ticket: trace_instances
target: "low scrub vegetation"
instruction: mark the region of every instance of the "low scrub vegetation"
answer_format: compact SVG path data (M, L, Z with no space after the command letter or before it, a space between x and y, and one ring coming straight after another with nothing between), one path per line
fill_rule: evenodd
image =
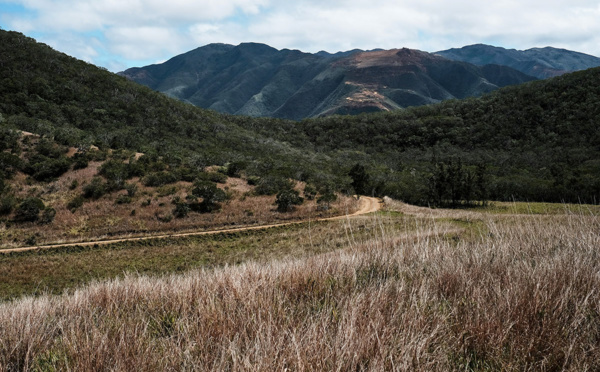
M200 167L191 164L194 159L169 156L147 155L127 150L101 151L97 149L62 146L46 137L14 130L0 129L0 151L0 163L7 166L0 170L0 249L28 245L101 240L106 238L139 236L156 233L222 228L234 225L252 225L329 216L346 212L351 209L349 197L342 197L332 211L322 209L315 199L301 205L299 196L277 200L276 194L281 190L303 189L303 184L284 177L259 177L262 186L251 186L249 179L241 178L243 163L231 163L228 168L214 166ZM28 159L36 159L45 156L63 156L72 166L63 173L42 181L27 173L23 164ZM87 159L86 167L76 167L74 161L83 158ZM237 177L229 177L223 172L230 173Z
M254 263L159 278L133 276L92 285L61 296L20 299L0 306L0 365L6 370L58 369L83 370L107 369L114 370L401 370L431 371L498 370L516 371L551 370L590 371L599 369L600 309L598 248L600 241L598 216L573 213L537 216L494 215L469 211L430 210L391 202L387 219L422 218L431 221L414 232L393 231L373 219L372 240L353 240L350 230L345 249L301 259Z

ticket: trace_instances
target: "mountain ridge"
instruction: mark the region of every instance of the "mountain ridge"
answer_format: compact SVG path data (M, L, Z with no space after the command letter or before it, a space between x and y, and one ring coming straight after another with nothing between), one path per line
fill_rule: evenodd
M542 79L561 75L565 73L577 71L600 66L600 58L582 53L554 47L532 48L525 50L508 49L484 44L474 44L460 48L456 48L435 52L434 54L439 55L454 60L466 62L481 66L489 64L496 64L508 66L529 75Z
M405 107L439 102L446 99L477 96L507 85L517 84L535 79L510 68L501 66L494 69L486 69L467 63L454 61L429 53L405 48L401 49L364 51L356 50L332 54L325 52L314 54L288 49L278 50L261 43L243 43L236 46L225 44L211 44L174 57L163 64L128 69L119 74L170 96L196 105L225 113L255 116L266 116L296 120L327 115L392 110Z

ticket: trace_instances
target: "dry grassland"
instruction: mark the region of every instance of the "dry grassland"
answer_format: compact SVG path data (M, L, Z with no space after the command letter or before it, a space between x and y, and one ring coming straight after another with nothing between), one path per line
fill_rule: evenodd
M25 298L0 305L0 365L2 370L100 370L123 371L213 370L218 371L326 370L487 371L600 371L600 260L600 220L594 215L571 214L532 216L495 215L466 211L446 211L412 207L388 201L390 213L372 217L371 239L356 238L349 228L344 249L307 257L245 263L237 266L198 270L159 278L131 275L124 278L95 283L65 295ZM414 218L416 231L396 230L384 220Z

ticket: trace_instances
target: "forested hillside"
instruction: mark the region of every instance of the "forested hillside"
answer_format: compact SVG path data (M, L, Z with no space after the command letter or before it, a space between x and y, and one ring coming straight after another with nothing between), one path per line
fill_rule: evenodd
M180 102L89 64L76 60L15 32L0 31L0 124L3 128L29 131L64 145L79 147L95 145L102 149L129 149L161 157L169 164L183 164L188 168L232 164L249 176L264 181L287 177L342 191L384 195L422 204L456 204L480 199L566 201L597 202L600 188L600 69L592 69L547 80L502 89L478 99L452 100L439 104L385 113L312 119L299 122L225 115Z
M374 172L379 193L396 195L415 202L431 197L431 180L436 171L432 164L461 162L463 168L475 171L477 166L486 168L486 194L489 198L507 200L512 199L558 201L562 200L597 202L600 191L600 67L551 79L501 89L479 99L453 100L434 105L386 113L305 120L299 125L289 124L284 134L297 147L312 147L318 152L336 153L346 158L392 171ZM262 133L278 134L270 131L270 126L262 127ZM239 117L240 126L247 119Z
M76 146L96 145L102 148L120 149L125 148L151 154L155 153L192 162L197 166L218 165L243 159L260 160L262 165L251 164L257 173L261 173L262 166L271 169L290 168L292 163L306 165L315 163L318 168L326 167L326 161L304 151L256 134L249 128L238 127L230 118L212 111L203 110L170 98L97 67L67 56L18 33L0 30L0 112L2 125L50 137L63 145ZM292 169L282 170L291 176Z

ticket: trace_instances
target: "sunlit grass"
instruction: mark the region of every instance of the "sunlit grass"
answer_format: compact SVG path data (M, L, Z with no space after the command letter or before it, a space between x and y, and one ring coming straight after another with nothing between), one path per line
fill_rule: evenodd
M189 250L211 249L223 252L224 261L173 274L158 275L130 274L69 290L65 295L24 298L0 305L0 365L7 370L55 369L60 370L93 370L103 368L114 370L292 370L529 371L546 370L591 371L600 369L600 291L600 261L596 250L600 243L600 217L586 214L512 215L470 211L421 208L386 200L386 210L368 217L283 228L203 240L184 239L153 242L165 252L142 251L159 266L172 251L174 258ZM135 251L146 247L111 247L89 251L97 255ZM41 258L33 253L11 258ZM54 252L59 257L71 257L77 254ZM123 257L116 262L132 259Z

